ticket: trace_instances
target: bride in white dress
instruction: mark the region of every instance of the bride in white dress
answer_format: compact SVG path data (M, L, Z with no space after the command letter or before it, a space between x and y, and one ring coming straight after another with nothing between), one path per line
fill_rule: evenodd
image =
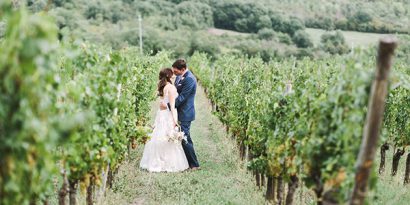
M142 158L140 163L140 167L151 172L179 172L190 168L181 143L169 142L168 133L172 132L177 125L178 127L178 116L177 111L175 108L175 100L178 96L177 89L172 83L171 79L173 75L173 71L169 68L162 69L159 75L158 92L162 102L169 103L171 110L158 110L155 119L154 129L150 139L145 146Z

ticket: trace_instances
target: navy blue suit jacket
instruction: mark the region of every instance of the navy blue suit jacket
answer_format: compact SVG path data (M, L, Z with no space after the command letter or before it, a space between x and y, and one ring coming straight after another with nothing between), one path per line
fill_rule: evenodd
M178 120L182 122L185 121L194 121L195 119L195 108L194 103L197 86L197 81L194 75L188 70L182 77L178 76L175 82L175 85L177 89L179 95L176 99L175 104L176 109L177 107L178 115Z

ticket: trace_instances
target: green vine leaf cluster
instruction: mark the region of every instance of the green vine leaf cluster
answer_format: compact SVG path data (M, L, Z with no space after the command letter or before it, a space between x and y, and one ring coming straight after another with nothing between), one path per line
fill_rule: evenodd
M107 47L91 45L85 42L59 42L57 36L57 26L45 13L29 14L24 7L13 8L10 2L1 2L1 21L5 22L6 28L4 35L0 40L0 119L0 204L33 204L45 199L55 191L53 185L55 181L63 181L62 173L65 173L70 182L79 183L82 191L94 180L93 184L102 185L102 174L109 165L113 171L126 159L132 140L143 143L151 129L147 127L150 105L156 96L157 73L163 67L170 64L170 53L162 52L154 56L141 56L136 48L113 50Z
M246 59L232 56L224 56L212 64L205 54L196 53L190 60L191 68L198 77L213 105L216 114L227 127L228 131L237 141L240 146L245 145L249 150L250 160L249 169L273 177L281 177L288 181L293 175L303 180L306 186L313 189L319 197L326 195L337 201L347 201L354 182L355 164L360 147L366 116L371 85L374 77L375 59L366 51L348 55L313 61L309 59L297 60L292 59L276 62L265 63L259 58ZM391 134L401 139L391 139L395 142L408 145L409 111L409 76L404 62L398 61L394 66L395 74L392 78L392 88L387 102L385 127Z

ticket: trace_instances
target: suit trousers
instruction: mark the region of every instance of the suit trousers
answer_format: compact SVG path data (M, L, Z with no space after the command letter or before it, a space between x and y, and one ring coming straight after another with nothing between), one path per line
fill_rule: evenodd
M180 121L181 129L185 134L187 138L187 141L182 140L182 145L186 156L188 161L189 166L190 168L195 167L199 167L199 163L195 152L192 140L190 134L191 121L182 121L181 123Z

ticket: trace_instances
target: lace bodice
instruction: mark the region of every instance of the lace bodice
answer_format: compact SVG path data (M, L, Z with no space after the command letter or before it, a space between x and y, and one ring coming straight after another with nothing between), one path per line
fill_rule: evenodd
M169 95L167 94L165 95L159 99L161 99L161 104L163 102L167 104L168 103L170 102L169 97Z
M168 92L164 93L164 96L160 98L161 100L161 104L163 102L167 104L170 102L169 97L169 91L170 93L169 89ZM177 98L178 97L178 93L177 92L175 97Z

